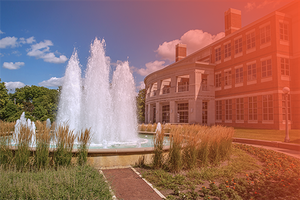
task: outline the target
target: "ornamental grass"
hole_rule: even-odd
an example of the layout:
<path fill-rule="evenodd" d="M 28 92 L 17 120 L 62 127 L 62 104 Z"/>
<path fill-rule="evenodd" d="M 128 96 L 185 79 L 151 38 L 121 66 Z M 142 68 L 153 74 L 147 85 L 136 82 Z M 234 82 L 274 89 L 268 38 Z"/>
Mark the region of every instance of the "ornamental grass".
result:
<path fill-rule="evenodd" d="M 73 134 L 73 130 L 70 130 L 68 125 L 63 125 L 65 126 L 59 126 L 56 130 L 54 134 L 55 136 L 56 149 L 54 153 L 53 159 L 56 166 L 69 166 L 71 163 L 73 146 L 77 135 Z"/>
<path fill-rule="evenodd" d="M 77 155 L 77 163 L 81 166 L 85 164 L 86 164 L 87 160 L 88 152 L 88 148 L 91 141 L 91 133 L 90 129 L 85 129 L 84 131 L 80 131 L 77 137 L 77 138 L 79 145 Z"/>
<path fill-rule="evenodd" d="M 162 168 L 164 163 L 163 149 L 164 137 L 164 131 L 162 128 L 161 131 L 157 131 L 155 136 L 153 138 L 154 150 L 153 163 L 153 167 L 157 169 L 160 168 Z"/>

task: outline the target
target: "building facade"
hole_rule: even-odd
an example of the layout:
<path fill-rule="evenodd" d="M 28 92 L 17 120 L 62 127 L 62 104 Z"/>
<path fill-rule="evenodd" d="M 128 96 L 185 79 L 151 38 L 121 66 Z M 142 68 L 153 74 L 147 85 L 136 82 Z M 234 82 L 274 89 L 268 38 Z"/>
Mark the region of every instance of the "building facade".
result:
<path fill-rule="evenodd" d="M 289 128 L 300 129 L 300 29 L 300 1 L 296 0 L 272 13 L 244 27 L 241 27 L 241 14 L 240 10 L 230 9 L 225 12 L 225 37 L 205 47 L 186 57 L 186 45 L 180 44 L 175 46 L 176 62 L 147 76 L 144 81 L 146 87 L 145 118 L 147 123 L 159 122 L 170 123 L 183 123 L 209 125 L 217 124 L 245 128 L 285 129 L 285 114 L 287 108 Z M 284 87 L 290 87 L 290 92 L 287 96 L 283 92 Z"/>

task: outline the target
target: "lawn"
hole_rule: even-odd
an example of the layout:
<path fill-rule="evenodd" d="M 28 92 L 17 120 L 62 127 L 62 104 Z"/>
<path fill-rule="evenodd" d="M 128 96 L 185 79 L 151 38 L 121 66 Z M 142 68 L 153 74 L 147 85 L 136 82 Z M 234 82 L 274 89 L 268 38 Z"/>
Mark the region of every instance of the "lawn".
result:
<path fill-rule="evenodd" d="M 235 128 L 234 135 L 235 138 L 242 138 L 253 139 L 262 140 L 275 141 L 279 141 L 283 142 L 285 138 L 285 130 L 275 130 L 255 129 L 245 129 Z M 300 144 L 300 130 L 291 130 L 289 131 L 290 143 Z"/>
<path fill-rule="evenodd" d="M 103 176 L 95 169 L 89 166 L 81 166 L 76 167 L 72 166 L 73 167 L 60 167 L 56 170 L 52 168 L 44 170 L 35 171 L 21 172 L 14 170 L 4 170 L 0 167 L 0 199 L 112 199 L 112 196 L 109 190 L 109 188 Z"/>
<path fill-rule="evenodd" d="M 168 199 L 241 199 L 300 199 L 300 160 L 269 150 L 234 143 L 231 156 L 228 161 L 224 161 L 216 165 L 212 165 L 204 167 L 195 168 L 191 170 L 182 170 L 177 173 L 172 173 L 165 169 L 154 169 L 150 166 L 141 167 L 137 169 L 143 176 L 146 179 L 162 192 Z"/>

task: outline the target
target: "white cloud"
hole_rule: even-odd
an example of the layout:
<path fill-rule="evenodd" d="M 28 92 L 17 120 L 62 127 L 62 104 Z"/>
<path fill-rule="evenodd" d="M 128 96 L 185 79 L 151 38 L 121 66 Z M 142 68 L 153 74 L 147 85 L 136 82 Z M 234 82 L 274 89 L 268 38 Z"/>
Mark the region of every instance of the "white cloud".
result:
<path fill-rule="evenodd" d="M 261 9 L 267 7 L 265 6 L 270 6 L 274 7 L 278 4 L 284 0 L 266 0 L 262 1 L 256 1 L 260 3 L 256 4 L 255 2 L 248 2 L 245 7 L 245 8 L 247 12 L 255 9 Z M 272 4 L 274 5 L 271 5 Z"/>
<path fill-rule="evenodd" d="M 67 57 L 63 55 L 61 55 L 58 57 L 56 57 L 54 53 L 50 52 L 50 47 L 48 46 L 53 46 L 53 45 L 52 41 L 48 40 L 43 40 L 45 41 L 41 42 L 31 45 L 31 47 L 28 51 L 27 55 L 29 56 L 33 56 L 37 58 L 43 59 L 45 62 L 56 63 L 64 63 L 66 60 L 67 62 Z M 32 39 L 28 38 L 29 39 L 31 39 L 27 41 L 32 41 Z"/>
<path fill-rule="evenodd" d="M 12 93 L 14 92 L 16 88 L 21 88 L 25 86 L 25 84 L 21 82 L 5 82 L 6 89 L 10 92 Z"/>
<path fill-rule="evenodd" d="M 36 41 L 33 36 L 31 37 L 26 39 L 24 38 L 19 38 L 20 41 L 18 42 L 21 44 L 32 44 L 33 42 L 37 42 Z"/>
<path fill-rule="evenodd" d="M 165 67 L 165 61 L 157 61 L 157 60 L 153 62 L 149 62 L 145 64 L 145 67 L 147 68 L 136 69 L 137 73 L 143 76 L 147 76 L 149 74 L 153 72 L 161 69 Z"/>
<path fill-rule="evenodd" d="M 145 89 L 145 85 L 144 81 L 142 81 L 138 83 L 140 84 L 137 86 L 138 91 L 139 90 Z"/>
<path fill-rule="evenodd" d="M 13 37 L 4 37 L 6 38 L 2 38 L 0 41 L 0 48 L 12 47 L 13 48 L 17 46 L 18 44 L 17 39 L 19 38 Z"/>
<path fill-rule="evenodd" d="M 63 82 L 63 78 L 64 77 L 60 78 L 53 77 L 49 79 L 50 80 L 43 81 L 37 84 L 41 85 L 39 86 L 50 87 L 55 87 L 62 86 Z"/>
<path fill-rule="evenodd" d="M 11 70 L 15 70 L 20 68 L 20 67 L 25 65 L 25 63 L 23 62 L 14 62 L 16 63 L 10 62 L 4 62 L 3 64 L 3 68 L 10 69 Z"/>
<path fill-rule="evenodd" d="M 158 49 L 156 51 L 161 58 L 167 60 L 174 61 L 175 59 L 175 45 L 179 43 L 182 43 L 187 45 L 187 55 L 188 55 L 212 43 L 220 39 L 225 36 L 225 33 L 223 32 L 218 33 L 217 35 L 213 35 L 209 33 L 205 32 L 201 30 L 191 30 L 187 32 L 179 39 L 178 39 L 168 42 L 164 42 L 163 44 L 159 45 Z"/>
<path fill-rule="evenodd" d="M 5 33 L 0 30 L 0 34 L 4 34 Z"/>

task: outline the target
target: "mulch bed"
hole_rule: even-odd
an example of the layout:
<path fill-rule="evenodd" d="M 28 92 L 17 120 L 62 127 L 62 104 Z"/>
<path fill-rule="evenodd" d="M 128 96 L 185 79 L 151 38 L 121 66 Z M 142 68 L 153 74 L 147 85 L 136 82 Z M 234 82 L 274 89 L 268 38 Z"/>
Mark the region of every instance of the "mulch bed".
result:
<path fill-rule="evenodd" d="M 162 199 L 147 183 L 130 168 L 124 168 L 122 169 L 108 169 L 102 170 L 112 189 L 117 198 L 117 199 L 130 200 L 160 200 Z"/>

